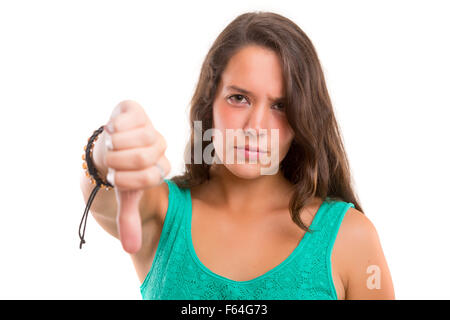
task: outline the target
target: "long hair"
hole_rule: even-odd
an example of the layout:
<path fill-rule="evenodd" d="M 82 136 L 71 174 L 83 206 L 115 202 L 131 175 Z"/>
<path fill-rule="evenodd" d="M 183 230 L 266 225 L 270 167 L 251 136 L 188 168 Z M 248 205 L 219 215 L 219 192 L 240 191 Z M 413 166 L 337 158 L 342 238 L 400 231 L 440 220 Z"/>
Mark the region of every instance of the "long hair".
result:
<path fill-rule="evenodd" d="M 202 65 L 197 85 L 190 104 L 190 138 L 185 150 L 185 173 L 171 178 L 180 188 L 190 188 L 210 179 L 210 165 L 202 161 L 198 165 L 194 160 L 194 121 L 202 121 L 202 135 L 212 127 L 212 109 L 217 87 L 222 73 L 230 58 L 240 49 L 248 45 L 257 45 L 273 50 L 281 60 L 286 95 L 285 110 L 288 122 L 295 134 L 289 150 L 279 167 L 285 178 L 294 185 L 294 191 L 289 203 L 290 214 L 293 221 L 303 230 L 309 231 L 309 227 L 305 226 L 300 217 L 301 210 L 316 196 L 325 201 L 327 197 L 333 200 L 340 200 L 353 203 L 356 209 L 363 212 L 358 202 L 352 187 L 351 172 L 341 136 L 327 89 L 322 68 L 313 44 L 304 32 L 293 22 L 287 18 L 276 13 L 256 11 L 242 14 L 233 20 L 219 35 L 208 52 Z M 202 154 L 208 143 L 202 140 Z"/>

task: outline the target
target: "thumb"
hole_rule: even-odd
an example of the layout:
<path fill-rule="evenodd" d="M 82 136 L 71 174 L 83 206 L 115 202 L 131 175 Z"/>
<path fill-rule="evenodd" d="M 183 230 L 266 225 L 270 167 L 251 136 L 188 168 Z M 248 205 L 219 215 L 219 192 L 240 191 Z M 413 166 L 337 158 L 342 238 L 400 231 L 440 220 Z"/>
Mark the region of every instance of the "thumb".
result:
<path fill-rule="evenodd" d="M 115 191 L 116 197 L 118 204 L 118 208 L 117 223 L 120 241 L 124 250 L 129 253 L 136 253 L 141 247 L 142 242 L 141 235 L 142 234 L 140 213 L 139 210 L 139 203 L 143 194 L 143 190 L 120 190 L 116 188 Z"/>

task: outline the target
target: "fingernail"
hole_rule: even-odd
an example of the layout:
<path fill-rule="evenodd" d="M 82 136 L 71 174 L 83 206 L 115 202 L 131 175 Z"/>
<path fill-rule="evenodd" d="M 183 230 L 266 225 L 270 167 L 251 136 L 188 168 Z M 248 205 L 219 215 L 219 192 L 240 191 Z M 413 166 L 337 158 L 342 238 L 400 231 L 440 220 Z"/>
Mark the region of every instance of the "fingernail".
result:
<path fill-rule="evenodd" d="M 106 134 L 105 137 L 105 145 L 108 150 L 113 150 L 113 146 L 111 136 L 108 134 Z"/>
<path fill-rule="evenodd" d="M 106 125 L 105 127 L 108 133 L 114 133 L 114 129 L 112 121 L 110 120 Z"/>
<path fill-rule="evenodd" d="M 106 176 L 106 178 L 109 183 L 114 186 L 115 186 L 114 179 L 115 170 L 110 168 L 108 168 L 107 178 Z"/>

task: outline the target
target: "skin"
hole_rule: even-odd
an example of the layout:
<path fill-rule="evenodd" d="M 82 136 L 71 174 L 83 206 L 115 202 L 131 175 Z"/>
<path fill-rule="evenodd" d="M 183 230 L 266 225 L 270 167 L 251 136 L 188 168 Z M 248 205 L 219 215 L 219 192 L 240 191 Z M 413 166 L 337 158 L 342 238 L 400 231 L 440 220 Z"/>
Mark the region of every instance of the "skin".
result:
<path fill-rule="evenodd" d="M 302 239 L 305 232 L 293 223 L 289 214 L 289 202 L 292 184 L 284 178 L 280 171 L 273 175 L 260 175 L 261 164 L 230 164 L 224 163 L 211 166 L 211 180 L 191 189 L 192 203 L 192 225 L 191 234 L 195 252 L 200 261 L 214 273 L 236 281 L 251 280 L 271 270 L 287 258 Z M 283 112 L 272 98 L 283 97 L 282 69 L 278 57 L 270 50 L 252 45 L 242 49 L 231 58 L 222 75 L 213 106 L 214 127 L 224 133 L 226 129 L 279 129 L 279 162 L 284 158 L 293 140 L 293 133 Z M 365 215 L 351 207 L 345 214 L 332 250 L 332 277 L 339 299 L 395 299 L 392 280 L 375 227 Z M 144 250 L 132 257 L 142 284 L 151 265 L 167 209 L 168 188 L 164 183 L 162 189 L 164 202 L 159 206 L 160 218 L 148 222 L 143 226 Z M 320 198 L 316 198 L 300 213 L 305 225 L 310 225 L 322 202 Z M 367 273 L 368 266 L 376 266 L 381 279 L 379 288 L 370 289 L 367 282 L 371 274 Z M 214 140 L 215 146 L 219 146 L 218 157 L 224 159 L 234 142 Z M 247 94 L 227 89 L 231 84 L 252 92 Z M 230 99 L 230 95 L 242 95 L 235 97 Z"/>

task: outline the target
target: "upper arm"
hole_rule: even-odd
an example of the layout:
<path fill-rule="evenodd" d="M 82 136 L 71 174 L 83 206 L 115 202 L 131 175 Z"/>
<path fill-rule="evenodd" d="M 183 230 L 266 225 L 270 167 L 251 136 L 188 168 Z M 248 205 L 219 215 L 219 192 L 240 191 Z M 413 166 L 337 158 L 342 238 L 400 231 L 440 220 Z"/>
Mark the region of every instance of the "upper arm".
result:
<path fill-rule="evenodd" d="M 151 188 L 145 189 L 139 205 L 141 214 L 141 218 L 143 225 L 148 221 L 157 218 L 163 220 L 168 207 L 168 199 L 169 189 L 167 183 L 163 182 L 162 184 Z"/>
<path fill-rule="evenodd" d="M 351 207 L 345 215 L 343 220 L 342 227 L 340 231 L 343 245 L 346 249 L 343 251 L 345 281 L 346 285 L 346 299 L 369 300 L 395 299 L 393 284 L 389 269 L 382 248 L 378 234 L 376 229 L 372 222 L 361 212 Z"/>
<path fill-rule="evenodd" d="M 145 190 L 140 203 L 140 208 L 142 223 L 142 245 L 139 251 L 133 254 L 130 254 L 140 281 L 143 282 L 151 267 L 152 261 L 158 245 L 165 217 L 168 207 L 168 198 L 169 190 L 166 183 L 162 183 L 161 185 Z"/>

